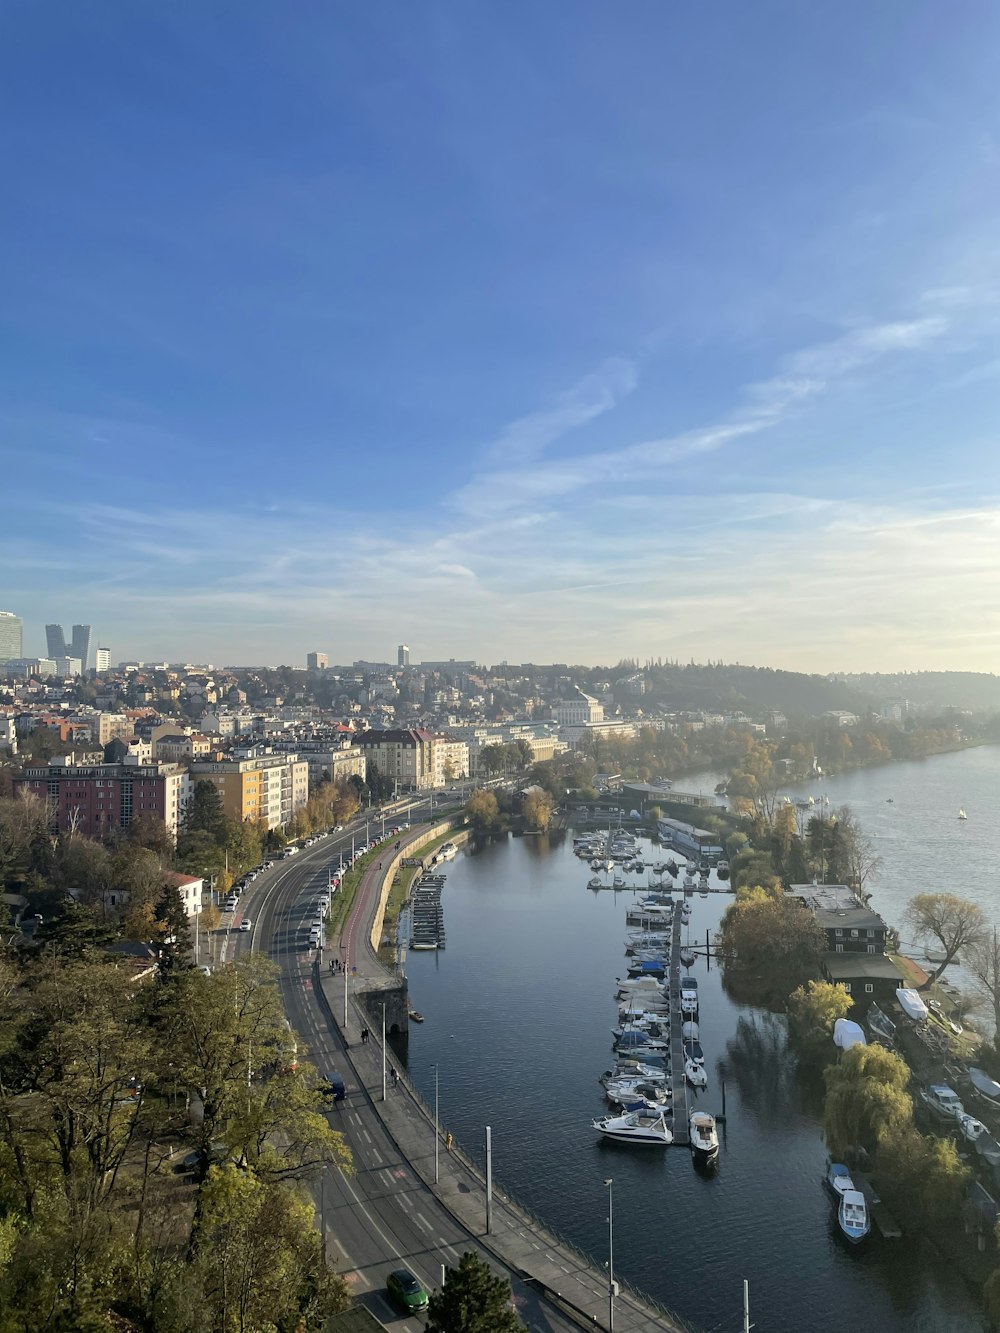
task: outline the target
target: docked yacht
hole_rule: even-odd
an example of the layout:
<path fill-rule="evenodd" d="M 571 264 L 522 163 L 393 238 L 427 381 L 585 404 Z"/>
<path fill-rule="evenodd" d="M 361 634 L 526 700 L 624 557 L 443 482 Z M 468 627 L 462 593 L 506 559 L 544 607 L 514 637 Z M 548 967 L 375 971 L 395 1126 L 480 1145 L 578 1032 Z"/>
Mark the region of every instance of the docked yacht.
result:
<path fill-rule="evenodd" d="M 689 1132 L 690 1144 L 696 1164 L 706 1166 L 713 1164 L 718 1157 L 719 1149 L 719 1141 L 715 1119 L 710 1113 L 694 1109 L 689 1115 Z"/>
<path fill-rule="evenodd" d="M 631 1112 L 621 1116 L 609 1116 L 593 1120 L 593 1127 L 606 1137 L 619 1142 L 632 1143 L 642 1146 L 669 1146 L 673 1140 L 673 1135 L 667 1124 L 663 1110 L 657 1113 L 643 1111 L 639 1112 Z"/>
<path fill-rule="evenodd" d="M 625 881 L 624 876 L 620 870 L 615 870 L 613 878 L 613 888 L 616 890 L 624 889 L 625 885 Z"/>
<path fill-rule="evenodd" d="M 863 1193 L 855 1188 L 853 1180 L 846 1165 L 830 1162 L 825 1182 L 837 1205 L 837 1223 L 842 1234 L 852 1243 L 858 1243 L 868 1234 L 870 1227 L 867 1205 Z"/>
<path fill-rule="evenodd" d="M 682 1038 L 686 1041 L 699 1041 L 699 1027 L 697 1021 L 692 1020 L 688 1020 L 683 1023 L 682 1030 Z"/>
<path fill-rule="evenodd" d="M 690 1057 L 686 1057 L 684 1067 L 685 1078 L 692 1087 L 699 1090 L 707 1087 L 707 1074 L 703 1064 L 697 1062 Z"/>
<path fill-rule="evenodd" d="M 587 887 L 591 890 L 601 890 L 604 886 L 604 882 L 600 874 L 595 874 L 589 879 Z"/>
<path fill-rule="evenodd" d="M 696 956 L 693 950 L 688 945 L 681 948 L 679 956 L 681 964 L 686 967 L 692 967 L 696 960 Z"/>
<path fill-rule="evenodd" d="M 668 1076 L 667 1072 L 661 1067 L 646 1064 L 626 1058 L 618 1060 L 613 1068 L 604 1072 L 599 1081 L 606 1087 L 608 1083 L 631 1079 L 639 1079 L 645 1082 L 655 1084 L 666 1083 Z"/>

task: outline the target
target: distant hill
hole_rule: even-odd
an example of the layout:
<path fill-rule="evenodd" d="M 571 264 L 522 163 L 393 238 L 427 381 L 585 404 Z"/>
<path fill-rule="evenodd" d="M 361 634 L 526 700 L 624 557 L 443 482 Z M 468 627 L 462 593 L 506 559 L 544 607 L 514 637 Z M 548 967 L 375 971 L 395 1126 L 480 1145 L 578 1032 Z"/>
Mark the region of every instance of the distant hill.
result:
<path fill-rule="evenodd" d="M 863 716 L 873 706 L 870 697 L 850 684 L 838 679 L 781 670 L 718 663 L 654 666 L 647 672 L 652 700 L 667 710 L 702 710 L 716 712 L 744 711 L 753 718 L 762 720 L 771 709 L 793 717 L 815 716 L 832 709 L 851 711 Z"/>
<path fill-rule="evenodd" d="M 906 699 L 922 707 L 952 708 L 982 713 L 1000 713 L 1000 676 L 991 673 L 926 671 L 922 672 L 885 674 L 879 673 L 837 674 L 836 680 L 869 696 L 876 708 L 887 700 Z"/>

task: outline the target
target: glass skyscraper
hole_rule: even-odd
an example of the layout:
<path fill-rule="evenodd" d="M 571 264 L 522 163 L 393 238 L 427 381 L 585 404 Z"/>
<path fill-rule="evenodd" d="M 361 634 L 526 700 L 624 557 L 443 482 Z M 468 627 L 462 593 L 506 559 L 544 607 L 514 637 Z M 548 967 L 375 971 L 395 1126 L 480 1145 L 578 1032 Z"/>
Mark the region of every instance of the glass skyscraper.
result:
<path fill-rule="evenodd" d="M 53 659 L 66 658 L 76 658 L 80 660 L 82 672 L 88 670 L 92 629 L 90 625 L 73 625 L 71 642 L 67 644 L 62 626 L 58 624 L 46 625 L 46 633 L 48 656 Z"/>
<path fill-rule="evenodd" d="M 23 623 L 20 617 L 9 611 L 0 611 L 0 663 L 12 660 L 17 660 L 23 658 Z"/>

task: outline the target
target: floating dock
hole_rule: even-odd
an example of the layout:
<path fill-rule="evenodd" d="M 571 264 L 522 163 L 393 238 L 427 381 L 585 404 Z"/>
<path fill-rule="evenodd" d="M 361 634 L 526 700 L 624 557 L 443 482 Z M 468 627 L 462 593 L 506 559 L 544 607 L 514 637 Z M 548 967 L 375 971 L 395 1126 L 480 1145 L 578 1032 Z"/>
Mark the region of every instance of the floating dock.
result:
<path fill-rule="evenodd" d="M 683 1045 L 683 1016 L 681 1012 L 680 985 L 681 965 L 680 961 L 681 935 L 684 922 L 681 907 L 683 899 L 675 904 L 671 942 L 669 966 L 669 984 L 671 1019 L 671 1078 L 673 1115 L 672 1128 L 674 1145 L 689 1146 L 689 1114 L 687 1100 L 687 1084 L 684 1072 L 685 1057 Z"/>

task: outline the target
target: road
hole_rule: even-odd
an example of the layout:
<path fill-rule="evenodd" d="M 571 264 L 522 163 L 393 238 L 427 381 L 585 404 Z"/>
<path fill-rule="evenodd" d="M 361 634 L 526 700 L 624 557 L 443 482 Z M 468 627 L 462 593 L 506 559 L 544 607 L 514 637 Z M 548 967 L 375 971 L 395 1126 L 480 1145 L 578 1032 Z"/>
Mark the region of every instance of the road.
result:
<path fill-rule="evenodd" d="M 329 1255 L 358 1298 L 382 1321 L 400 1329 L 420 1329 L 424 1323 L 419 1316 L 402 1317 L 385 1297 L 385 1277 L 399 1263 L 409 1267 L 430 1291 L 440 1285 L 443 1265 L 456 1265 L 464 1250 L 475 1249 L 497 1269 L 501 1267 L 495 1257 L 486 1255 L 411 1169 L 388 1134 L 367 1091 L 356 1078 L 339 1035 L 327 1021 L 313 989 L 313 965 L 316 953 L 308 948 L 305 927 L 313 914 L 309 906 L 316 892 L 327 883 L 328 869 L 351 844 L 351 829 L 307 849 L 259 878 L 243 896 L 236 926 L 244 914 L 253 921 L 251 931 L 220 931 L 227 959 L 253 948 L 266 953 L 279 965 L 284 1007 L 294 1030 L 306 1041 L 309 1059 L 321 1070 L 338 1070 L 346 1076 L 347 1098 L 329 1111 L 331 1123 L 344 1134 L 354 1158 L 354 1174 L 349 1177 L 331 1168 L 314 1190 Z M 518 1312 L 529 1328 L 548 1331 L 577 1329 L 579 1325 L 548 1305 L 509 1271 Z M 417 820 L 423 803 L 414 803 L 410 815 Z"/>

